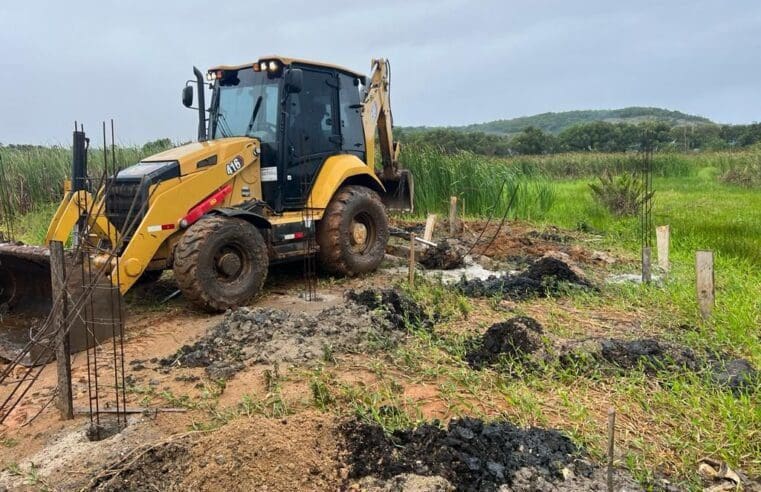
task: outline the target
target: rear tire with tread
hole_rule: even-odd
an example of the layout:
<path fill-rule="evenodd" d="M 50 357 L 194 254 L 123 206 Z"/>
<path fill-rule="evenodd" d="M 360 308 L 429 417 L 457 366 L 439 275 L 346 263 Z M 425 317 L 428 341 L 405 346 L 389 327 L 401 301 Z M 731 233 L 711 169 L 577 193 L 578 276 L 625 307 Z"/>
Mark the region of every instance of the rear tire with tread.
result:
<path fill-rule="evenodd" d="M 184 296 L 194 304 L 208 311 L 217 312 L 244 305 L 261 292 L 267 276 L 269 259 L 266 246 L 261 234 L 255 226 L 241 219 L 218 216 L 209 216 L 191 225 L 177 244 L 174 257 L 174 274 L 178 285 Z"/>
<path fill-rule="evenodd" d="M 317 227 L 317 241 L 320 247 L 321 267 L 332 273 L 350 276 L 375 271 L 383 260 L 388 239 L 388 221 L 385 208 L 378 194 L 367 187 L 355 185 L 348 185 L 340 188 L 334 195 Z"/>

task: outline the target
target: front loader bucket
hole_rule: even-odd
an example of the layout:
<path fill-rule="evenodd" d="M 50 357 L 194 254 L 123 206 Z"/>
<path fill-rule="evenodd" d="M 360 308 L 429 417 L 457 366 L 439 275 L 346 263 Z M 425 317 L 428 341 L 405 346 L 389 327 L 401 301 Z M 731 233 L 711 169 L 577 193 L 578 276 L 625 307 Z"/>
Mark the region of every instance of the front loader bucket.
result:
<path fill-rule="evenodd" d="M 0 357 L 26 365 L 35 365 L 47 363 L 55 357 L 54 331 L 58 325 L 50 315 L 54 303 L 52 293 L 50 255 L 47 248 L 6 243 L 0 245 Z M 114 333 L 118 335 L 121 325 L 121 305 L 118 289 L 114 288 L 107 276 L 101 275 L 98 280 L 96 273 L 73 259 L 69 254 L 65 262 L 68 316 L 66 324 L 69 328 L 71 353 L 77 352 L 111 337 Z"/>
<path fill-rule="evenodd" d="M 405 169 L 401 169 L 398 176 L 393 178 L 381 178 L 381 181 L 386 189 L 386 193 L 382 195 L 382 200 L 387 209 L 391 211 L 413 212 L 414 208 L 414 182 L 413 177 L 409 170 Z"/>

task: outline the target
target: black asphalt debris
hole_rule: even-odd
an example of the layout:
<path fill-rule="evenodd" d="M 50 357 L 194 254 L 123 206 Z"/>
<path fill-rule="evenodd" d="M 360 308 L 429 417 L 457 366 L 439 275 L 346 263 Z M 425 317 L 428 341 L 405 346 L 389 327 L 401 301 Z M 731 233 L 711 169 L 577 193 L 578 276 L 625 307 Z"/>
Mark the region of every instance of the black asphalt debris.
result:
<path fill-rule="evenodd" d="M 447 428 L 441 428 L 436 422 L 411 429 L 399 430 L 387 435 L 380 426 L 353 420 L 342 425 L 341 430 L 347 450 L 346 460 L 349 466 L 349 477 L 356 480 L 369 476 L 389 480 L 404 474 L 441 477 L 450 483 L 459 491 L 495 491 L 505 484 L 511 487 L 506 490 L 604 490 L 604 476 L 586 457 L 584 451 L 577 447 L 567 436 L 556 430 L 531 427 L 524 430 L 504 420 L 488 423 L 472 418 L 451 420 Z M 639 489 L 630 477 L 617 476 L 617 482 L 630 484 L 632 490 Z"/>

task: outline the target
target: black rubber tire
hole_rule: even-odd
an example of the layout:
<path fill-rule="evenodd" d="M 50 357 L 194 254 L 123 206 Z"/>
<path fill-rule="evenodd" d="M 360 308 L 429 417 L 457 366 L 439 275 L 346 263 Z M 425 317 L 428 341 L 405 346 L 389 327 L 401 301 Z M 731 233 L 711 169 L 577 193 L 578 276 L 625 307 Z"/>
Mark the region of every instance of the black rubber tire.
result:
<path fill-rule="evenodd" d="M 265 243 L 257 228 L 244 220 L 218 216 L 210 216 L 195 223 L 186 231 L 176 246 L 174 260 L 174 274 L 178 285 L 184 296 L 197 306 L 208 311 L 217 312 L 247 304 L 253 298 L 261 292 L 267 276 L 269 260 Z M 239 263 L 239 269 L 233 273 L 221 272 L 220 259 L 221 253 L 232 253 Z"/>
<path fill-rule="evenodd" d="M 385 208 L 378 194 L 365 186 L 347 185 L 339 189 L 334 195 L 317 227 L 317 239 L 320 249 L 321 264 L 324 269 L 335 274 L 350 276 L 375 271 L 383 260 L 388 239 L 388 220 Z M 354 243 L 352 228 L 354 222 L 359 222 L 366 227 L 366 240 L 358 245 Z"/>

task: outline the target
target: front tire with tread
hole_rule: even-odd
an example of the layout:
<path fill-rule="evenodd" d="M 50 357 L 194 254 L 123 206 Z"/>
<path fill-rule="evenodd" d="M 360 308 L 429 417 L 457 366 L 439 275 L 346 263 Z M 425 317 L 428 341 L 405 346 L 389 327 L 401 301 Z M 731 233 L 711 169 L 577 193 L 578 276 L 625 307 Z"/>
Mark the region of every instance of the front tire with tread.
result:
<path fill-rule="evenodd" d="M 269 259 L 266 246 L 261 234 L 255 226 L 241 219 L 218 216 L 210 216 L 200 220 L 189 227 L 176 246 L 174 260 L 174 274 L 178 285 L 184 296 L 194 304 L 208 311 L 217 312 L 244 305 L 261 292 L 267 276 Z"/>

